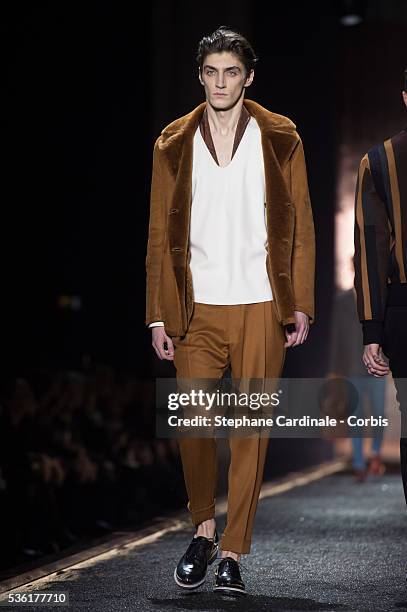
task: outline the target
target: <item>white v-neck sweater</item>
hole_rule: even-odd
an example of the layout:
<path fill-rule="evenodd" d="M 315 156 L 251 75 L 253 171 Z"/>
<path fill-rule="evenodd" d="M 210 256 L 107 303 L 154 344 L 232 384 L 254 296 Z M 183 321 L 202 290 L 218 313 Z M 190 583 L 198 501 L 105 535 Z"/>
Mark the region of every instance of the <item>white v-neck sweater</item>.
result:
<path fill-rule="evenodd" d="M 223 167 L 217 165 L 203 139 L 199 127 L 194 135 L 193 150 L 192 197 L 190 231 L 190 264 L 195 302 L 210 304 L 242 304 L 262 302 L 273 298 L 266 267 L 267 228 L 266 222 L 264 164 L 261 142 L 261 133 L 255 118 L 251 117 L 236 151 L 229 164 Z"/>

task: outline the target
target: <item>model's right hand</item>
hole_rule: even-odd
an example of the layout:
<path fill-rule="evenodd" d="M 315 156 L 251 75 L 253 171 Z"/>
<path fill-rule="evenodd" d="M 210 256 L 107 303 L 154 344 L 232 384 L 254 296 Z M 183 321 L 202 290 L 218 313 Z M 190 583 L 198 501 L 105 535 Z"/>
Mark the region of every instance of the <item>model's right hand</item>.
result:
<path fill-rule="evenodd" d="M 165 332 L 165 328 L 162 326 L 156 326 L 152 328 L 152 345 L 157 354 L 160 359 L 173 360 L 174 356 L 174 349 L 172 340 Z M 165 348 L 164 344 L 165 342 L 168 348 Z"/>
<path fill-rule="evenodd" d="M 369 373 L 376 377 L 382 377 L 389 374 L 390 370 L 388 365 L 385 359 L 381 346 L 375 343 L 371 344 L 365 345 L 362 359 Z"/>

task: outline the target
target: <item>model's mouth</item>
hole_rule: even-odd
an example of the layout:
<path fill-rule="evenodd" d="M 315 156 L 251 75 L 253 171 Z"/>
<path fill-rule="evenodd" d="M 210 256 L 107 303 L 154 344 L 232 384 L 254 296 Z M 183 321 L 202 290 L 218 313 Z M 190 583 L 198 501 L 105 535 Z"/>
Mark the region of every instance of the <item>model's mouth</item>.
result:
<path fill-rule="evenodd" d="M 219 96 L 225 96 L 228 94 L 220 93 L 216 93 L 216 92 L 212 95 Z"/>

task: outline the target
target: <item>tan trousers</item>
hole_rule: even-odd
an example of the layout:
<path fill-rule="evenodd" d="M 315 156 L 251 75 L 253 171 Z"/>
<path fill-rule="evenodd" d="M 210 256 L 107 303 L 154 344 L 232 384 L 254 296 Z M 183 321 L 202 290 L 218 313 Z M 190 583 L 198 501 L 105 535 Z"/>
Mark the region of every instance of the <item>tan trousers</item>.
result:
<path fill-rule="evenodd" d="M 277 320 L 274 301 L 257 303 L 232 305 L 215 305 L 196 303 L 186 336 L 172 338 L 174 346 L 174 362 L 177 378 L 198 378 L 221 379 L 226 370 L 231 367 L 232 378 L 277 378 L 281 376 L 286 351 L 284 344 L 286 340 L 283 328 Z M 221 540 L 221 549 L 246 554 L 250 552 L 253 525 L 262 481 L 269 438 L 256 435 L 252 437 L 229 437 L 231 456 L 228 477 L 228 503 L 227 524 Z M 216 438 L 184 438 L 178 439 L 192 523 L 196 526 L 204 520 L 214 518 L 217 481 Z"/>

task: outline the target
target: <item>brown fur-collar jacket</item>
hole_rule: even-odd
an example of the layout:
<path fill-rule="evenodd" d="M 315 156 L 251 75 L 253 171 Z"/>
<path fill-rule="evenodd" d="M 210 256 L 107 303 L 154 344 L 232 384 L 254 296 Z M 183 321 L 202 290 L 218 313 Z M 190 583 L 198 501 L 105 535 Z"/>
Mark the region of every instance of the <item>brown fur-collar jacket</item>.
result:
<path fill-rule="evenodd" d="M 288 118 L 270 111 L 252 100 L 244 99 L 244 106 L 256 120 L 260 128 L 265 172 L 267 233 L 268 237 L 266 266 L 280 323 L 284 325 L 294 322 L 294 310 L 303 311 L 314 322 L 314 294 L 315 242 L 313 218 L 309 195 L 303 147 L 294 123 Z M 193 139 L 206 105 L 204 101 L 188 114 L 177 119 L 164 128 L 154 144 L 149 227 L 146 261 L 147 282 L 146 287 L 146 325 L 154 321 L 164 321 L 166 333 L 170 336 L 183 336 L 186 332 L 192 315 L 194 302 L 191 271 L 189 264 L 189 225 L 191 208 Z"/>

